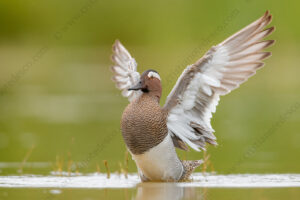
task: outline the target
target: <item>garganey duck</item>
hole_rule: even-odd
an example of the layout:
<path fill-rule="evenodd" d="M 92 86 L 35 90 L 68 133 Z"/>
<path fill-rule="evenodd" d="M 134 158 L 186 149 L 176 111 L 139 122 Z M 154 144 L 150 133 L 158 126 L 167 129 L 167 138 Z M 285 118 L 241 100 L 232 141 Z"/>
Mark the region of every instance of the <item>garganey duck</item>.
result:
<path fill-rule="evenodd" d="M 114 74 L 113 79 L 118 89 L 122 90 L 122 95 L 128 98 L 130 103 L 123 112 L 121 123 L 122 134 L 127 147 L 136 164 L 142 181 L 179 181 L 187 179 L 194 169 L 201 164 L 203 160 L 189 161 L 181 161 L 176 154 L 175 147 L 186 150 L 190 147 L 196 151 L 205 150 L 206 144 L 217 145 L 216 138 L 210 122 L 212 115 L 215 111 L 220 97 L 235 89 L 253 75 L 265 64 L 261 62 L 272 54 L 261 51 L 274 43 L 274 40 L 261 41 L 274 31 L 274 27 L 264 29 L 271 21 L 272 17 L 267 10 L 263 16 L 219 44 L 211 48 L 204 56 L 184 70 L 168 97 L 163 108 L 159 104 L 162 92 L 161 79 L 157 71 L 153 70 L 147 70 L 141 76 L 137 71 L 137 64 L 135 60 L 121 43 L 117 40 L 113 46 L 112 60 L 116 64 L 111 68 Z"/>

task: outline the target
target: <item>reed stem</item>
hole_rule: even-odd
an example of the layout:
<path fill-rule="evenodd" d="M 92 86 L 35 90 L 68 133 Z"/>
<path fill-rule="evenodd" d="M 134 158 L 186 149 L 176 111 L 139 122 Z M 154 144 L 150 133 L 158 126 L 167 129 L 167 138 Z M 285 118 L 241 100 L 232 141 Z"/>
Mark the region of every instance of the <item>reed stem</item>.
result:
<path fill-rule="evenodd" d="M 24 166 L 32 153 L 35 147 L 35 145 L 32 145 L 32 146 L 25 155 L 25 156 L 20 166 L 18 171 L 19 171 L 22 175 L 23 171 Z"/>
<path fill-rule="evenodd" d="M 104 160 L 103 162 L 106 169 L 107 177 L 108 180 L 110 177 L 110 170 L 109 169 L 107 160 Z"/>
<path fill-rule="evenodd" d="M 125 165 L 124 170 L 124 175 L 127 180 L 128 177 L 128 162 L 129 158 L 127 157 L 129 157 L 127 149 L 125 152 L 125 156 L 124 165 Z"/>

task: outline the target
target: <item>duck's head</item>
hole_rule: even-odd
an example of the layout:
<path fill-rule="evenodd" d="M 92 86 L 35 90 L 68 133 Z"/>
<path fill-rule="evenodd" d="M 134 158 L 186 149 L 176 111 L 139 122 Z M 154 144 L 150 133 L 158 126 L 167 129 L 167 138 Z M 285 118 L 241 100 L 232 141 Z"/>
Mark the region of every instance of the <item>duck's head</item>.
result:
<path fill-rule="evenodd" d="M 136 85 L 128 89 L 129 90 L 140 90 L 144 93 L 148 93 L 146 94 L 157 96 L 159 99 L 161 96 L 162 88 L 161 84 L 161 80 L 159 75 L 157 71 L 153 70 L 150 69 L 142 73 L 140 80 Z"/>

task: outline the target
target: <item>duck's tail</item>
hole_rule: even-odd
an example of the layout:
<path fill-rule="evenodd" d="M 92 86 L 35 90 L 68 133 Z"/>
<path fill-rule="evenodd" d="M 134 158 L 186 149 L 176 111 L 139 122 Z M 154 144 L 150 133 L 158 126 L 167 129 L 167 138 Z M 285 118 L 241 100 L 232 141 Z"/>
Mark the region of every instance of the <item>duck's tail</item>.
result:
<path fill-rule="evenodd" d="M 202 160 L 183 160 L 182 163 L 184 168 L 184 172 L 180 180 L 182 181 L 189 180 L 190 175 L 192 174 L 194 170 L 202 164 L 203 164 L 204 161 Z"/>

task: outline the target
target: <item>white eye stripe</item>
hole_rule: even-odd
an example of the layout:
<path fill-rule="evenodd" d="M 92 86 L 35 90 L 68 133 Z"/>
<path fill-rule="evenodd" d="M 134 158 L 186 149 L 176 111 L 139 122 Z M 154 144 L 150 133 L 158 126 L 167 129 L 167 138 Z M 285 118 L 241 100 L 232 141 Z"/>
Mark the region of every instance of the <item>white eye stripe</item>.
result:
<path fill-rule="evenodd" d="M 159 74 L 155 72 L 152 71 L 148 73 L 148 77 L 151 78 L 153 77 L 158 79 L 161 80 Z"/>

